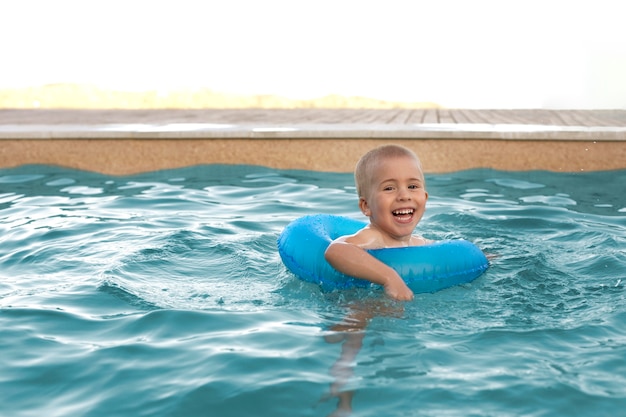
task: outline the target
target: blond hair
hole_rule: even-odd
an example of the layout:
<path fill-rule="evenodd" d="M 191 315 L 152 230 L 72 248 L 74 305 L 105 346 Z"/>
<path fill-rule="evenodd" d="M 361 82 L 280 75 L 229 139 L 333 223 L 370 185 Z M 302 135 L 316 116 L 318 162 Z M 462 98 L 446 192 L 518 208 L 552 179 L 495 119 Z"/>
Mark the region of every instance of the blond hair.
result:
<path fill-rule="evenodd" d="M 372 174 L 375 168 L 376 164 L 385 159 L 399 157 L 406 157 L 415 158 L 421 171 L 421 163 L 417 155 L 412 150 L 400 145 L 391 144 L 387 145 L 382 145 L 369 151 L 360 158 L 355 167 L 355 182 L 358 196 L 363 197 L 369 187 L 372 180 Z"/>

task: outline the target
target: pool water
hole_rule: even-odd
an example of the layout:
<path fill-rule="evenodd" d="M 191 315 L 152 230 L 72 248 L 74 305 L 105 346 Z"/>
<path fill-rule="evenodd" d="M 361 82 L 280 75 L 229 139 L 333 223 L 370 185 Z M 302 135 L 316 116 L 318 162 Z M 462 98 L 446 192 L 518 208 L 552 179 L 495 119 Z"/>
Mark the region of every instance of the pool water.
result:
<path fill-rule="evenodd" d="M 591 173 L 510 172 L 478 170 L 426 176 L 430 199 L 418 232 L 431 239 L 466 238 L 493 256 L 491 268 L 473 283 L 430 294 L 418 294 L 412 303 L 394 303 L 375 288 L 326 293 L 286 272 L 276 251 L 276 240 L 284 225 L 300 215 L 327 212 L 360 218 L 351 174 L 275 170 L 261 167 L 212 165 L 118 177 L 45 166 L 27 166 L 0 171 L 0 416 L 312 416 L 339 415 L 372 416 L 618 416 L 626 411 L 626 171 Z"/>

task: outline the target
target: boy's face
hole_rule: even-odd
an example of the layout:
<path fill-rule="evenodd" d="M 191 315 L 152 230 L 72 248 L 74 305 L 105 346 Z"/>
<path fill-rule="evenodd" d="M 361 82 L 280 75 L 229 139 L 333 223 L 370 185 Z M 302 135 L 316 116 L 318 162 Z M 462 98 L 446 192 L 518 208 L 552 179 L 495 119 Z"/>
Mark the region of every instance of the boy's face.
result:
<path fill-rule="evenodd" d="M 363 213 L 370 218 L 370 224 L 392 239 L 399 240 L 409 238 L 424 214 L 428 194 L 425 189 L 424 178 L 418 160 L 409 156 L 387 158 L 376 163 L 371 176 L 371 181 L 359 202 L 360 207 Z"/>

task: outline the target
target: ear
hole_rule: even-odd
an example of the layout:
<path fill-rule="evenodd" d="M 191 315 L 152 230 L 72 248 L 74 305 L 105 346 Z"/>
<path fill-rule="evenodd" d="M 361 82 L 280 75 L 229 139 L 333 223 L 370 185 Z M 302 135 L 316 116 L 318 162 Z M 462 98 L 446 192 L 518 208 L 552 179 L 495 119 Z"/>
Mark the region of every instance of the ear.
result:
<path fill-rule="evenodd" d="M 362 196 L 359 200 L 359 207 L 362 212 L 365 216 L 370 217 L 371 213 L 367 202 Z"/>

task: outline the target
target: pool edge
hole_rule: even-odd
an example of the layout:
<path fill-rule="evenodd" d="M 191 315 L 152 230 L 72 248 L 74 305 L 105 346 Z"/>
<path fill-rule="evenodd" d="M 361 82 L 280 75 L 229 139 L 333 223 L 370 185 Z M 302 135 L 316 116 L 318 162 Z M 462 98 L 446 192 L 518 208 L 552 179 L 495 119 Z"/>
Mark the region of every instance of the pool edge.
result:
<path fill-rule="evenodd" d="M 624 169 L 626 165 L 626 110 L 541 110 L 393 109 L 388 110 L 354 109 L 215 109 L 108 110 L 62 109 L 35 110 L 0 109 L 0 168 L 37 164 L 55 165 L 116 175 L 121 175 L 206 164 L 234 164 L 261 165 L 273 168 L 344 172 L 351 172 L 357 160 L 364 152 L 381 143 L 400 143 L 413 149 L 420 155 L 426 172 L 437 173 L 477 168 L 491 168 L 505 170 L 540 170 L 573 172 Z"/>
<path fill-rule="evenodd" d="M 491 168 L 501 170 L 541 170 L 567 172 L 618 170 L 626 168 L 626 145 L 625 141 L 597 140 L 552 140 L 442 139 L 369 138 L 365 139 L 318 138 L 292 139 L 275 138 L 167 139 L 159 138 L 123 139 L 1 139 L 0 167 L 5 168 L 36 164 L 54 165 L 114 175 L 122 175 L 207 164 L 233 164 L 260 165 L 278 169 L 299 169 L 332 172 L 351 172 L 358 158 L 366 151 L 382 143 L 399 143 L 412 149 L 420 156 L 426 173 L 442 173 L 478 168 Z"/>

